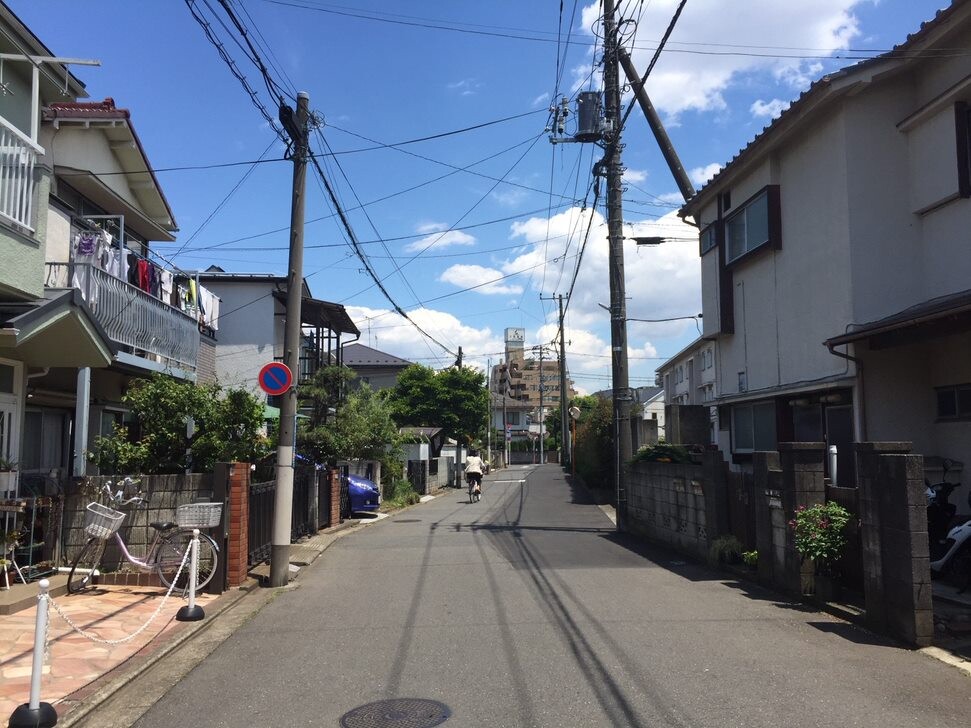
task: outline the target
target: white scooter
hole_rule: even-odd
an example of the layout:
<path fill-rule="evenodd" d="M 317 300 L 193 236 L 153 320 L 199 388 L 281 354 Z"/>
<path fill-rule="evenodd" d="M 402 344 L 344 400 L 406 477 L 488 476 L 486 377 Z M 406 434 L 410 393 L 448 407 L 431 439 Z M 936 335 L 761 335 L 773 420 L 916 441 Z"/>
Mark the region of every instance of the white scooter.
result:
<path fill-rule="evenodd" d="M 938 554 L 931 554 L 931 558 L 937 558 L 930 562 L 930 568 L 934 575 L 950 575 L 956 577 L 959 583 L 963 583 L 961 592 L 965 591 L 971 584 L 971 519 L 954 527 L 947 533 L 947 537 Z M 969 506 L 971 506 L 971 494 L 968 495 Z"/>

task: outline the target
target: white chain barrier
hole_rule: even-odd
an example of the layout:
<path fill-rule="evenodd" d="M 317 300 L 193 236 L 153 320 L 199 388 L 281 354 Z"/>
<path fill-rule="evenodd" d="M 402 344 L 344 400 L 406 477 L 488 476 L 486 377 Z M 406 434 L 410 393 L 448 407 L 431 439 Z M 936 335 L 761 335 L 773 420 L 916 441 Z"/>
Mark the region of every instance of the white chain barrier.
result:
<path fill-rule="evenodd" d="M 92 642 L 107 645 L 117 645 L 126 643 L 132 640 L 144 631 L 157 617 L 174 590 L 191 552 L 192 548 L 187 548 L 183 556 L 182 561 L 171 583 L 167 592 L 147 622 L 130 635 L 116 640 L 109 640 L 103 639 L 79 627 L 58 605 L 53 599 L 46 595 L 46 599 L 49 605 L 53 607 L 55 611 L 72 629 Z M 49 650 L 49 645 L 45 645 L 45 655 Z"/>

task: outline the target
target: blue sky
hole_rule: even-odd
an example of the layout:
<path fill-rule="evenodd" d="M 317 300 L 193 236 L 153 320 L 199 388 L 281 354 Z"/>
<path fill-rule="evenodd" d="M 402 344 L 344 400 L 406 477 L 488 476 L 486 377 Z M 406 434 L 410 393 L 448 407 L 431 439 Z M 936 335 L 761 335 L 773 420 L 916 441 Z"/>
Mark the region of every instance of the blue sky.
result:
<path fill-rule="evenodd" d="M 392 298 L 426 331 L 453 352 L 460 346 L 473 365 L 499 361 L 505 327 L 525 327 L 528 346 L 553 341 L 556 304 L 542 297 L 568 293 L 589 213 L 580 211 L 600 149 L 588 144 L 550 144 L 544 131 L 550 99 L 590 85 L 599 3 L 587 4 L 556 0 L 359 1 L 342 5 L 318 0 L 232 0 L 275 81 L 291 94 L 306 90 L 322 124 L 312 141 L 314 151 L 336 153 L 320 159 L 372 264 Z M 736 153 L 813 80 L 862 56 L 893 47 L 946 4 L 945 0 L 820 0 L 792 3 L 775 0 L 689 0 L 647 87 L 696 186 Z M 95 102 L 109 96 L 132 113 L 132 121 L 155 169 L 281 159 L 283 147 L 182 0 L 7 0 L 10 6 L 56 55 L 98 59 L 102 66 L 73 68 Z M 186 271 L 217 264 L 229 271 L 285 273 L 287 258 L 291 164 L 275 160 L 264 164 L 164 172 L 158 175 L 181 229 L 176 243 L 155 246 Z M 626 250 L 628 316 L 652 320 L 700 313 L 698 245 L 674 215 L 680 197 L 643 118 L 636 109 L 624 131 L 626 168 L 625 218 L 637 233 L 673 238 L 659 247 Z M 442 367 L 454 358 L 396 314 L 351 251 L 314 174 L 308 175 L 305 271 L 315 297 L 345 304 L 364 334 L 361 342 L 414 361 Z M 595 215 L 567 315 L 568 368 L 585 393 L 610 387 L 609 342 L 607 248 L 601 208 Z M 631 386 L 653 383 L 655 367 L 698 335 L 691 320 L 659 324 L 629 323 Z M 638 20 L 624 25 L 636 67 L 643 72 L 678 0 L 617 1 L 625 17 Z M 240 46 L 241 39 L 217 0 L 194 0 L 193 4 L 274 118 L 276 102 Z M 363 150 L 511 118 L 470 131 L 393 148 Z"/>

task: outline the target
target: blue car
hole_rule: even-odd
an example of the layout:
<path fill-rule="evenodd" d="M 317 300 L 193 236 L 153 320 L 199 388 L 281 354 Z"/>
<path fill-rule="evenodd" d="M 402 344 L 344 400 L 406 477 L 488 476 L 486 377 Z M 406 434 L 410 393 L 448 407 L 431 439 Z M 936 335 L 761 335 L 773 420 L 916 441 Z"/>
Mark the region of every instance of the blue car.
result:
<path fill-rule="evenodd" d="M 379 491 L 378 486 L 368 479 L 354 474 L 348 474 L 350 509 L 353 512 L 372 511 L 377 511 L 379 507 Z"/>

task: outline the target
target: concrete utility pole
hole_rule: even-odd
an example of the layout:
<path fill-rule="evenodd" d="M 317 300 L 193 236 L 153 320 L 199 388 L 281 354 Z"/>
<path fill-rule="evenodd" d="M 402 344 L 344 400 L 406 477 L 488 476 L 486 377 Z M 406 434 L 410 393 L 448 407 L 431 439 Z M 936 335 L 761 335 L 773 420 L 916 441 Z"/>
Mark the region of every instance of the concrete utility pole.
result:
<path fill-rule="evenodd" d="M 564 454 L 563 464 L 572 460 L 572 454 L 568 421 L 569 394 L 567 385 L 565 347 L 564 311 L 563 306 L 563 295 L 559 294 L 559 327 L 560 347 L 559 368 L 560 390 L 561 445 L 561 450 Z"/>
<path fill-rule="evenodd" d="M 544 394 L 545 390 L 543 364 L 544 347 L 541 345 L 539 348 L 539 392 L 540 396 L 539 417 L 540 422 L 539 439 L 539 464 L 544 464 Z"/>
<path fill-rule="evenodd" d="M 491 469 L 492 461 L 492 451 L 491 434 L 493 427 L 493 411 L 492 388 L 491 382 L 493 373 L 491 363 L 491 359 L 487 359 L 487 381 L 488 403 L 487 425 L 486 429 L 487 433 L 487 461 Z"/>
<path fill-rule="evenodd" d="M 618 42 L 614 0 L 604 0 L 604 64 L 605 124 L 603 136 L 605 153 L 600 166 L 607 179 L 607 193 L 612 369 L 615 452 L 615 481 L 618 530 L 626 530 L 627 500 L 625 467 L 632 457 L 630 422 L 631 397 L 629 388 L 626 319 L 625 280 L 624 273 L 622 189 L 621 132 L 621 103 L 618 62 Z"/>
<path fill-rule="evenodd" d="M 284 346 L 284 362 L 296 378 L 299 371 L 299 359 L 302 336 L 302 301 L 306 166 L 309 152 L 309 94 L 300 91 L 297 97 L 297 109 L 295 113 L 288 107 L 281 105 L 280 112 L 281 121 L 292 140 L 293 175 L 290 242 Z M 279 587 L 288 584 L 294 472 L 294 451 L 296 436 L 297 388 L 293 386 L 280 397 L 280 431 L 277 458 L 270 578 L 271 587 Z"/>

